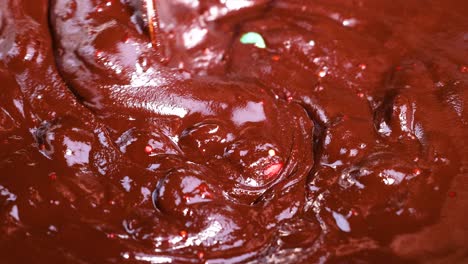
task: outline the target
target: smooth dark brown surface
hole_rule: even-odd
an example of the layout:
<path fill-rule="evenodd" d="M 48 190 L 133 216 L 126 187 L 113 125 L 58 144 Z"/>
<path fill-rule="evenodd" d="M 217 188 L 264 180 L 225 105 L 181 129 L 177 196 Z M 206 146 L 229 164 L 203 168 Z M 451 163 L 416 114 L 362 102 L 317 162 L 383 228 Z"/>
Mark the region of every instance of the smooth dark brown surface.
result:
<path fill-rule="evenodd" d="M 161 31 L 156 37 L 160 47 L 152 47 L 144 7 L 140 1 L 42 0 L 0 0 L 0 263 L 414 263 L 466 263 L 468 259 L 468 76 L 468 4 L 465 0 L 453 1 L 368 1 L 158 0 Z M 241 43 L 240 38 L 247 32 L 257 32 L 265 40 L 266 48 Z"/>

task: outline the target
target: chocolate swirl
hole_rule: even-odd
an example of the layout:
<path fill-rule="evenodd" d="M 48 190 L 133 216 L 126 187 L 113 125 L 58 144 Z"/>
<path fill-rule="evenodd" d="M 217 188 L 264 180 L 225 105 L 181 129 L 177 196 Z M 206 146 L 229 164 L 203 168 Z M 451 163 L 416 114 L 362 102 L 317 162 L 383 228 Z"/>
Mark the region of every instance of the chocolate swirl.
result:
<path fill-rule="evenodd" d="M 417 1 L 386 3 L 322 3 L 296 0 L 286 1 L 158 1 L 160 30 L 151 38 L 145 6 L 141 1 L 41 0 L 1 0 L 0 75 L 5 84 L 0 107 L 0 166 L 5 176 L 0 178 L 1 257 L 8 263 L 34 262 L 89 263 L 200 263 L 300 263 L 393 261 L 398 262 L 426 261 L 425 252 L 437 253 L 442 262 L 463 261 L 464 239 L 453 237 L 443 212 L 462 193 L 451 184 L 466 176 L 467 153 L 462 144 L 466 141 L 467 60 L 462 1 L 433 3 L 439 8 L 421 13 Z M 443 247 L 430 240 L 418 246 L 402 247 L 403 241 L 421 241 L 432 230 L 448 241 Z M 451 219 L 461 217 L 466 206 L 462 201 Z M 250 31 L 262 44 L 241 40 Z M 467 225 L 455 221 L 454 227 L 463 228 Z M 404 8 L 408 13 L 400 13 L 396 7 Z"/>

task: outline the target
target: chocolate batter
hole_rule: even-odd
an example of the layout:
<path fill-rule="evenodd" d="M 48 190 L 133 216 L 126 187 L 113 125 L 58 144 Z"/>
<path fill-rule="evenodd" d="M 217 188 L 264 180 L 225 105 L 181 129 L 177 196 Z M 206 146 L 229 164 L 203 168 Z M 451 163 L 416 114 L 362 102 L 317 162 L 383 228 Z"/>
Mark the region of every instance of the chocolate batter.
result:
<path fill-rule="evenodd" d="M 468 31 L 468 3 L 464 0 L 441 1 L 401 0 L 384 1 L 238 0 L 157 0 L 160 28 L 151 36 L 144 0 L 0 0 L 0 222 L 0 263 L 468 263 L 468 165 Z"/>

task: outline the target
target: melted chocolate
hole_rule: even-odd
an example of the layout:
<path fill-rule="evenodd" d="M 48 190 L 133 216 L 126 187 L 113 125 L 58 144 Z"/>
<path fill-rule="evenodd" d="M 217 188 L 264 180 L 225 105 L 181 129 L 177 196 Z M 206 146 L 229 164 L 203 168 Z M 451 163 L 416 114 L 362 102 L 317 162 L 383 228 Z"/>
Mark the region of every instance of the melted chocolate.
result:
<path fill-rule="evenodd" d="M 0 73 L 2 84 L 0 111 L 0 257 L 3 263 L 297 263 L 326 263 L 415 262 L 460 263 L 468 260 L 467 196 L 468 140 L 468 29 L 466 1 L 329 1 L 292 0 L 286 1 L 248 0 L 157 1 L 160 28 L 151 40 L 143 1 L 39 0 L 0 0 Z M 247 32 L 254 32 L 266 46 L 239 41 Z"/>

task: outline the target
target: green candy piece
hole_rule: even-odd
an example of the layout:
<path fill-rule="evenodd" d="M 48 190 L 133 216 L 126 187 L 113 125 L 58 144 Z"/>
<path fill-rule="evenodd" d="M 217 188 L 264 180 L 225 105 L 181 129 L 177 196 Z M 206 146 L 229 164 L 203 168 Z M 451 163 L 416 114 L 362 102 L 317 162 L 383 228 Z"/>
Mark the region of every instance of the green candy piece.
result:
<path fill-rule="evenodd" d="M 253 32 L 249 32 L 244 34 L 243 34 L 241 38 L 240 37 L 240 42 L 244 44 L 254 44 L 257 48 L 261 48 L 262 49 L 266 48 L 266 44 L 263 38 L 259 33 Z"/>

